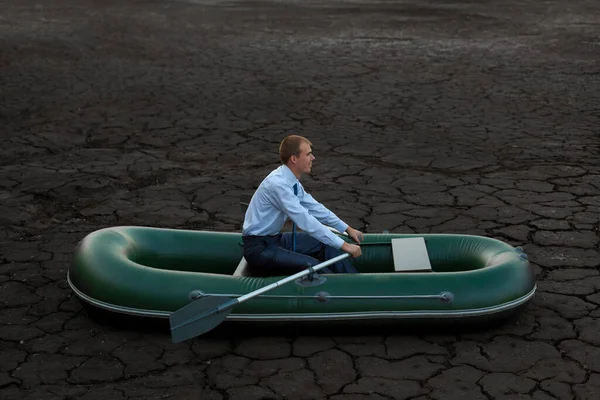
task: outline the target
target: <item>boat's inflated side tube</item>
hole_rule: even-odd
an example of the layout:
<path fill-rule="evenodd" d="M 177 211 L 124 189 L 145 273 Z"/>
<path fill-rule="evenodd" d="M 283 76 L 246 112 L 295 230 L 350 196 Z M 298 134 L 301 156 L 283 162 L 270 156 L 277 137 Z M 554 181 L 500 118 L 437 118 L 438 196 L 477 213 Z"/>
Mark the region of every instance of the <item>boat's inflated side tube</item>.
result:
<path fill-rule="evenodd" d="M 468 315 L 493 313 L 529 300 L 535 290 L 533 271 L 525 257 L 511 246 L 498 240 L 478 236 L 433 234 L 429 235 L 366 234 L 362 247 L 363 255 L 353 261 L 361 273 L 328 275 L 322 285 L 308 286 L 289 283 L 269 292 L 267 296 L 259 297 L 243 303 L 229 314 L 231 318 L 286 319 L 387 317 L 400 318 L 457 318 Z M 117 312 L 166 317 L 172 312 L 188 304 L 192 293 L 243 295 L 277 281 L 277 277 L 263 278 L 232 276 L 243 255 L 241 234 L 137 227 L 115 227 L 94 232 L 84 238 L 78 246 L 68 277 L 71 286 L 79 298 L 93 305 Z M 391 238 L 424 237 L 433 272 L 394 273 Z M 441 293 L 451 293 L 443 299 Z"/>

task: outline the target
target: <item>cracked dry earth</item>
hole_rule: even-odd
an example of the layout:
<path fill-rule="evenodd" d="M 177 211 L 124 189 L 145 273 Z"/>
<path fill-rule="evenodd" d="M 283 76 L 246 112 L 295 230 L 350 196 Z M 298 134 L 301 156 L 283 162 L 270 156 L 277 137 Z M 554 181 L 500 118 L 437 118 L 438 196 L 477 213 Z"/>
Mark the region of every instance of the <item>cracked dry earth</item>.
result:
<path fill-rule="evenodd" d="M 597 399 L 600 388 L 600 262 L 598 241 L 600 222 L 600 66 L 600 7 L 596 1 L 521 0 L 360 2 L 356 1 L 147 1 L 1 0 L 0 31 L 0 354 L 0 399 L 120 399 L 187 398 L 210 399 Z M 277 165 L 277 143 L 292 131 L 310 137 L 316 150 L 315 175 L 304 183 L 312 193 L 352 225 L 368 232 L 464 233 L 491 236 L 525 248 L 538 274 L 538 294 L 523 314 L 506 325 L 476 332 L 368 333 L 326 331 L 293 335 L 214 335 L 172 345 L 168 332 L 122 329 L 92 320 L 74 297 L 65 278 L 74 247 L 85 234 L 103 227 L 126 224 L 238 232 L 242 220 L 238 195 L 253 190 L 264 175 Z"/>

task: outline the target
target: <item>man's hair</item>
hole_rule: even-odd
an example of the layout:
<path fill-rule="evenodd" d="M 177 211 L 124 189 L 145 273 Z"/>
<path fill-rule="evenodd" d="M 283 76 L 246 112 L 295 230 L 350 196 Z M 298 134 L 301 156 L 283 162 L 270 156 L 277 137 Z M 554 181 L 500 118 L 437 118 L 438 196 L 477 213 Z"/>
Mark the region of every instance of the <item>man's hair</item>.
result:
<path fill-rule="evenodd" d="M 280 157 L 282 164 L 286 165 L 292 155 L 299 156 L 300 154 L 300 147 L 302 143 L 306 143 L 312 147 L 312 143 L 304 137 L 297 135 L 290 135 L 284 138 L 280 144 L 279 151 Z"/>

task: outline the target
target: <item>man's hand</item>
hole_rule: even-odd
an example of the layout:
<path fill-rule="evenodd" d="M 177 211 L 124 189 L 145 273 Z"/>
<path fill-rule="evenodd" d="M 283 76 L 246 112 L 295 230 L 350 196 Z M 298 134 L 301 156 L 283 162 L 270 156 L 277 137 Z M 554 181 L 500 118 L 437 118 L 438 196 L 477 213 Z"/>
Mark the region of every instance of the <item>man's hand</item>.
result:
<path fill-rule="evenodd" d="M 341 248 L 342 251 L 349 253 L 352 257 L 352 258 L 356 258 L 359 257 L 362 253 L 360 246 L 351 244 L 345 241 Z"/>
<path fill-rule="evenodd" d="M 363 235 L 363 233 L 357 230 L 350 227 L 349 226 L 346 230 L 346 232 L 350 238 L 352 238 L 356 243 L 360 244 L 364 238 Z"/>

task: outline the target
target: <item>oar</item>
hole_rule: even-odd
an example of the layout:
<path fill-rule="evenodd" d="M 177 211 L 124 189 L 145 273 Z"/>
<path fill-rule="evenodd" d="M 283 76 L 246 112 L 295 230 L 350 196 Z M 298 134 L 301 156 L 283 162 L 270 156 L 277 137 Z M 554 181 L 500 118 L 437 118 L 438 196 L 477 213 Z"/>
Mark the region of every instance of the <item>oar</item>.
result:
<path fill-rule="evenodd" d="M 349 257 L 350 253 L 343 254 L 270 284 L 254 291 L 233 299 L 221 296 L 211 296 L 203 297 L 181 308 L 170 315 L 170 323 L 172 338 L 172 342 L 177 343 L 198 336 L 213 329 L 223 321 L 234 307 L 245 301 L 269 291 L 303 276 L 311 274 L 343 259 Z"/>
<path fill-rule="evenodd" d="M 327 225 L 323 225 L 327 228 L 333 232 L 337 234 L 344 235 L 344 236 L 348 236 L 349 235 L 345 232 L 341 232 L 335 228 L 332 227 Z"/>

